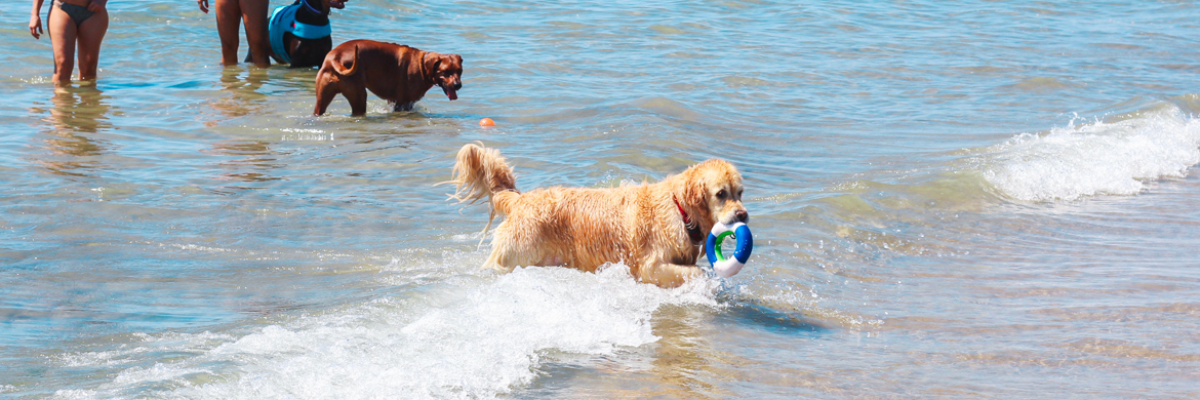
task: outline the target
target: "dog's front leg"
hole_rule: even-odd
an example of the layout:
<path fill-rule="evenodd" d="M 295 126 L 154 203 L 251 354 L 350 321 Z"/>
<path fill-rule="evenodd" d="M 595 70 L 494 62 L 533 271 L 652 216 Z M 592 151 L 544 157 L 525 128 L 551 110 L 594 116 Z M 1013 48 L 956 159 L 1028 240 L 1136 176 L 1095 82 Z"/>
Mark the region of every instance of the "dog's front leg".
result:
<path fill-rule="evenodd" d="M 341 83 L 342 93 L 350 103 L 352 112 L 351 113 L 352 116 L 361 116 L 365 115 L 367 108 L 367 89 L 362 79 L 363 74 L 359 74 L 354 81 L 345 80 Z"/>
<path fill-rule="evenodd" d="M 415 102 L 411 102 L 405 103 L 395 102 L 397 103 L 393 103 L 393 112 L 401 112 L 412 111 Z"/>
<path fill-rule="evenodd" d="M 644 263 L 638 270 L 638 277 L 642 282 L 651 283 L 663 288 L 674 288 L 682 285 L 688 281 L 704 274 L 702 269 L 693 265 L 682 265 L 664 262 Z"/>

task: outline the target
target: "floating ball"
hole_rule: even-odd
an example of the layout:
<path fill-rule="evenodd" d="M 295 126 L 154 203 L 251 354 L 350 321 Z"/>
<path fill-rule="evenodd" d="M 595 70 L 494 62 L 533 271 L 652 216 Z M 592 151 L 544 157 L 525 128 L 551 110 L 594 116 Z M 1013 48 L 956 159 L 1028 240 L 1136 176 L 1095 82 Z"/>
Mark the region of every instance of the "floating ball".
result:
<path fill-rule="evenodd" d="M 723 278 L 728 278 L 737 274 L 744 266 L 752 252 L 753 246 L 753 240 L 751 232 L 747 225 L 739 221 L 729 226 L 718 221 L 709 233 L 705 246 L 708 260 L 716 273 Z M 733 259 L 726 259 L 721 248 L 721 244 L 728 235 L 733 235 L 737 241 Z"/>
<path fill-rule="evenodd" d="M 484 118 L 480 120 L 479 125 L 482 127 L 488 127 L 495 126 L 495 122 L 490 118 Z"/>

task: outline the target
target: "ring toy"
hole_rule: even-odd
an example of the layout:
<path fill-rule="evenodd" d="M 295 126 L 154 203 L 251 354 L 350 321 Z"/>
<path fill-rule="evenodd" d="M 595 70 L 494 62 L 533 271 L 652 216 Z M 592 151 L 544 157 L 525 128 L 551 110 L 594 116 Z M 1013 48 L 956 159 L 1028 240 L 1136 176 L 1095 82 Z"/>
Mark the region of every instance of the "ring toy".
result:
<path fill-rule="evenodd" d="M 750 230 L 746 224 L 739 221 L 729 226 L 717 221 L 710 232 L 705 246 L 708 260 L 716 273 L 723 278 L 728 278 L 737 274 L 744 266 L 751 254 L 753 247 L 753 239 Z M 733 235 L 736 240 L 736 248 L 732 259 L 726 259 L 721 248 L 722 241 L 729 235 Z"/>

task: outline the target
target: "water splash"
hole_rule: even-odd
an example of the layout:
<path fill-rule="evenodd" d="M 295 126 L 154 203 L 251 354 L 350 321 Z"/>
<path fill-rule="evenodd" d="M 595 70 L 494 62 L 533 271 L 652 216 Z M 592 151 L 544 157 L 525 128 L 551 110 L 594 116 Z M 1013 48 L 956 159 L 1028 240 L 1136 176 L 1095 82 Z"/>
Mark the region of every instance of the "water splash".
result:
<path fill-rule="evenodd" d="M 268 326 L 239 338 L 226 340 L 192 357 L 122 370 L 112 382 L 90 391 L 58 391 L 57 398 L 116 398 L 144 396 L 147 387 L 164 397 L 237 399 L 246 398 L 491 398 L 532 382 L 539 375 L 538 367 L 555 353 L 601 355 L 658 341 L 651 329 L 651 316 L 661 305 L 680 304 L 716 307 L 715 282 L 700 280 L 672 291 L 634 282 L 626 266 L 616 265 L 594 274 L 562 268 L 523 268 L 480 285 L 476 279 L 456 287 L 451 284 L 423 297 L 381 299 L 354 308 L 301 318 L 294 322 Z M 190 342 L 213 339 L 209 335 Z"/>

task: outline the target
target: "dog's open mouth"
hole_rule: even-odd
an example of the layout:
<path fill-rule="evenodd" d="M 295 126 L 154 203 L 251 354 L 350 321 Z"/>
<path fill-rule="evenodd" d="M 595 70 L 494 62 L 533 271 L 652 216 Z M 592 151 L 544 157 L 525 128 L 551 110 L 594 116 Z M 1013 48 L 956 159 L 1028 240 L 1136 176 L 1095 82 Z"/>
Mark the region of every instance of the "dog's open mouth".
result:
<path fill-rule="evenodd" d="M 452 101 L 457 99 L 456 89 L 446 86 L 443 85 L 441 86 L 448 99 Z"/>

